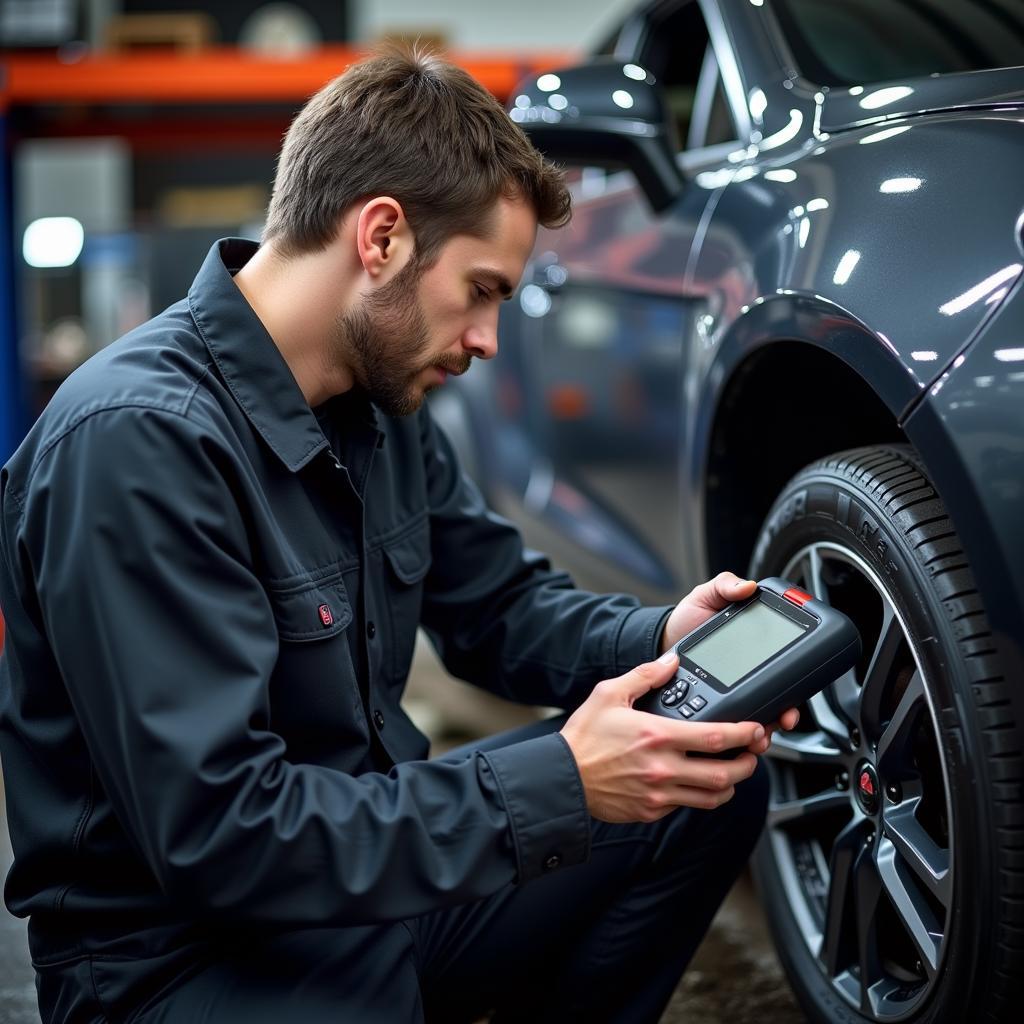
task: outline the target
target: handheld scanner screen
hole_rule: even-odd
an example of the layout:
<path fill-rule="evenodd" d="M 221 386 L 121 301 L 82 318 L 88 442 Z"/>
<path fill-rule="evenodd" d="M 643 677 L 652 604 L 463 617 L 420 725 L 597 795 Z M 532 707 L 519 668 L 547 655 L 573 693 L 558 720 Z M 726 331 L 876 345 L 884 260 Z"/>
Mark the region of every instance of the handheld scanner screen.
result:
<path fill-rule="evenodd" d="M 727 686 L 731 686 L 806 632 L 806 628 L 761 601 L 754 601 L 703 639 L 683 651 L 688 658 Z"/>

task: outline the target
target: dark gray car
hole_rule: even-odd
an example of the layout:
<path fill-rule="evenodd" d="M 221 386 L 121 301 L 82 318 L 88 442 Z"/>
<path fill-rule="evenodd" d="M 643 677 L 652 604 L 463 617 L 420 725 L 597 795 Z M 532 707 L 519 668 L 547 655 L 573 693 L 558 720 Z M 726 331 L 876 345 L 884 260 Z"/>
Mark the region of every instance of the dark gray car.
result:
<path fill-rule="evenodd" d="M 773 804 L 755 868 L 782 962 L 808 1015 L 819 1021 L 974 1021 L 1016 1018 L 1024 957 L 1024 429 L 1024 254 L 1024 0 L 672 0 L 640 6 L 590 62 L 529 81 L 509 109 L 542 149 L 576 167 L 576 213 L 567 230 L 542 233 L 513 307 L 502 319 L 500 359 L 481 366 L 436 402 L 490 497 L 587 585 L 669 600 L 722 569 L 789 577 L 853 617 L 865 643 L 861 662 L 805 708 L 798 732 L 773 741 Z"/>

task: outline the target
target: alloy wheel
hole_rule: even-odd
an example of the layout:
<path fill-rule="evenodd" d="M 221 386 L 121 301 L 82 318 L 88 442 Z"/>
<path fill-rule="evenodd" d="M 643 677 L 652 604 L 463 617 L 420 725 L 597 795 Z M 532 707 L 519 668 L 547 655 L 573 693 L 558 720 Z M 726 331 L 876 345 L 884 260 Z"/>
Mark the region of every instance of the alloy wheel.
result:
<path fill-rule="evenodd" d="M 775 735 L 768 755 L 773 788 L 765 835 L 802 937 L 834 990 L 868 1019 L 889 1022 L 908 1018 L 924 1004 L 940 973 L 952 916 L 954 855 L 949 776 L 939 740 L 938 724 L 920 657 L 890 591 L 873 568 L 847 548 L 825 541 L 803 546 L 780 573 L 849 615 L 861 632 L 864 651 L 857 665 L 802 708 L 798 730 Z"/>

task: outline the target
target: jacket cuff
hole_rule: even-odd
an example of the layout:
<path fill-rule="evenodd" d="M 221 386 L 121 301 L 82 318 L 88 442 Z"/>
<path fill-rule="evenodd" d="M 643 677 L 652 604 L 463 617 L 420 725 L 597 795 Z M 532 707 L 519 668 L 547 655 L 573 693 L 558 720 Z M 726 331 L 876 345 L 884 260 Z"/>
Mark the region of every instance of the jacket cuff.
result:
<path fill-rule="evenodd" d="M 641 607 L 630 612 L 624 617 L 615 646 L 613 656 L 616 674 L 620 675 L 631 670 L 640 664 L 654 660 L 660 655 L 659 643 L 666 622 L 674 607 L 669 605 L 660 607 Z"/>
<path fill-rule="evenodd" d="M 577 765 L 569 746 L 558 732 L 477 754 L 490 769 L 495 779 L 508 816 L 516 859 L 517 883 L 522 883 L 564 867 L 585 862 L 590 856 L 591 822 Z"/>

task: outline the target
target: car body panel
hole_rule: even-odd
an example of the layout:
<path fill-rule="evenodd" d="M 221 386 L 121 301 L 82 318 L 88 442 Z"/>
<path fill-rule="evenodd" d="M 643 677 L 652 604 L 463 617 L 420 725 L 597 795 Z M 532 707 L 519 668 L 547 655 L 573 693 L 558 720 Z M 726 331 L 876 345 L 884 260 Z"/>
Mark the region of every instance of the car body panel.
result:
<path fill-rule="evenodd" d="M 1006 107 L 1019 108 L 1024 101 L 1024 68 L 1002 68 L 895 81 L 828 91 L 824 96 L 819 124 L 820 130 L 829 132 L 877 123 L 904 116 L 932 112 Z"/>
<path fill-rule="evenodd" d="M 687 291 L 707 298 L 714 325 L 707 332 L 712 347 L 755 303 L 787 291 L 815 296 L 860 321 L 886 355 L 887 373 L 867 373 L 879 363 L 874 355 L 854 356 L 854 366 L 899 415 L 961 350 L 1023 269 L 1016 225 L 1024 200 L 1018 168 L 1024 127 L 1018 112 L 943 115 L 834 136 L 808 150 L 805 144 L 770 161 L 753 161 L 738 168 L 719 200 Z"/>
<path fill-rule="evenodd" d="M 1022 281 L 975 342 L 936 383 L 905 423 L 906 433 L 927 464 L 966 549 L 1001 655 L 1007 678 L 1024 681 L 1024 431 L 1024 285 Z M 1018 715 L 1024 719 L 1024 687 L 1014 687 Z"/>

